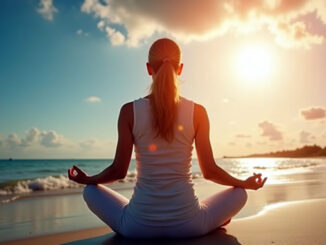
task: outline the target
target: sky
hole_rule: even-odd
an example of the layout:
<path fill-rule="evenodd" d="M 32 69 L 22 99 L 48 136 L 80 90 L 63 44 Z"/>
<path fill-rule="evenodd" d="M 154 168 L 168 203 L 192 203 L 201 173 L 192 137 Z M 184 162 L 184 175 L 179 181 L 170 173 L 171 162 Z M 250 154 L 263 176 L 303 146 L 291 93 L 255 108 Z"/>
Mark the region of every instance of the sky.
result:
<path fill-rule="evenodd" d="M 179 77 L 181 95 L 206 107 L 210 119 L 211 141 L 215 157 L 234 156 L 288 149 L 314 144 L 326 147 L 326 39 L 326 2 L 322 0 L 251 0 L 247 1 L 179 0 L 152 1 L 140 0 L 121 1 L 115 0 L 78 0 L 74 1 L 56 0 L 29 0 L 23 1 L 1 0 L 0 8 L 0 158 L 114 158 L 117 136 L 117 121 L 120 109 L 123 104 L 147 95 L 152 79 L 146 72 L 147 55 L 150 45 L 158 38 L 167 37 L 176 41 L 182 49 L 183 74 Z"/>

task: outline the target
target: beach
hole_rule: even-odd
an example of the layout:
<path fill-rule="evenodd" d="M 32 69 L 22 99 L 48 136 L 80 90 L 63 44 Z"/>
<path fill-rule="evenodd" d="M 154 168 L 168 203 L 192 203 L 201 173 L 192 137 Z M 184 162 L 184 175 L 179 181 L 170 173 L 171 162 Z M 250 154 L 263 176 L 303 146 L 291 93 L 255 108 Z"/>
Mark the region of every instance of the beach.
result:
<path fill-rule="evenodd" d="M 325 227 L 326 213 L 324 209 L 326 202 L 326 180 L 325 159 L 265 159 L 230 160 L 229 161 L 239 161 L 239 167 L 233 173 L 238 172 L 238 176 L 243 178 L 248 172 L 253 170 L 261 172 L 269 178 L 264 188 L 257 191 L 248 190 L 248 200 L 245 206 L 226 228 L 226 232 L 219 230 L 205 237 L 191 240 L 191 242 L 203 242 L 197 239 L 206 239 L 213 242 L 217 239 L 225 239 L 222 244 L 325 244 L 325 236 L 322 228 Z M 28 192 L 2 195 L 0 209 L 1 214 L 0 227 L 0 243 L 5 244 L 36 244 L 40 243 L 55 244 L 67 243 L 80 240 L 78 244 L 100 243 L 103 239 L 109 240 L 110 244 L 118 239 L 119 243 L 133 244 L 137 241 L 132 241 L 115 236 L 107 226 L 89 211 L 82 197 L 82 188 L 78 187 L 67 188 Z M 196 194 L 200 200 L 204 199 L 214 193 L 230 187 L 221 186 L 203 179 L 195 167 L 193 171 L 193 181 Z M 131 198 L 134 181 L 134 174 L 131 170 L 128 179 L 108 186 L 118 191 L 127 198 Z M 278 161 L 278 168 L 274 167 L 276 161 Z M 251 168 L 246 169 L 246 161 Z M 228 160 L 224 160 L 225 164 L 229 164 Z M 90 238 L 94 240 L 84 240 Z"/>
<path fill-rule="evenodd" d="M 243 244 L 319 244 L 321 245 L 326 243 L 326 235 L 323 230 L 326 225 L 326 213 L 324 209 L 326 205 L 326 199 L 315 199 L 311 200 L 292 202 L 285 202 L 278 205 L 270 206 L 261 213 L 249 218 L 244 218 L 233 221 L 223 229 L 218 229 L 205 236 L 191 239 L 169 240 L 134 240 L 121 237 L 113 232 L 107 227 L 103 227 L 72 232 L 67 232 L 58 234 L 7 242 L 7 244 L 17 245 L 26 244 L 60 244 L 65 243 L 73 245 L 82 244 L 154 244 L 184 244 L 222 244 L 230 245 Z"/>

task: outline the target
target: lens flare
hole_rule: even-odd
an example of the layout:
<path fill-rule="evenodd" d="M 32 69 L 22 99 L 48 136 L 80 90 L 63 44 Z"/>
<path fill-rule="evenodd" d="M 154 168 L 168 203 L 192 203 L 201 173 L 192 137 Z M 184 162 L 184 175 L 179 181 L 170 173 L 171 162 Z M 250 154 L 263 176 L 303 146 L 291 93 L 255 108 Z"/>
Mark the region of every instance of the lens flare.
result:
<path fill-rule="evenodd" d="M 157 145 L 155 144 L 150 144 L 148 147 L 148 151 L 150 152 L 154 152 L 157 151 Z"/>

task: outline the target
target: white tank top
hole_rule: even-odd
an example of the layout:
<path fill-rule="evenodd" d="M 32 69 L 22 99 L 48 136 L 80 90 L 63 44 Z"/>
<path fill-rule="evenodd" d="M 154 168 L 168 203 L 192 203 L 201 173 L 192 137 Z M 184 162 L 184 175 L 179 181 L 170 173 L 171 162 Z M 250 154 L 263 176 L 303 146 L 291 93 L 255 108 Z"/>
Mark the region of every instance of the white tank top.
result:
<path fill-rule="evenodd" d="M 133 195 L 126 209 L 127 212 L 137 219 L 138 222 L 153 226 L 167 226 L 181 224 L 186 222 L 194 216 L 199 209 L 199 201 L 195 194 L 193 187 L 192 176 L 190 168 L 195 133 L 193 125 L 193 119 L 194 103 L 182 97 L 178 106 L 177 123 L 175 127 L 173 142 L 169 143 L 157 136 L 152 127 L 152 117 L 150 100 L 146 98 L 141 98 L 133 102 L 134 119 L 133 132 L 135 148 L 137 179 Z"/>

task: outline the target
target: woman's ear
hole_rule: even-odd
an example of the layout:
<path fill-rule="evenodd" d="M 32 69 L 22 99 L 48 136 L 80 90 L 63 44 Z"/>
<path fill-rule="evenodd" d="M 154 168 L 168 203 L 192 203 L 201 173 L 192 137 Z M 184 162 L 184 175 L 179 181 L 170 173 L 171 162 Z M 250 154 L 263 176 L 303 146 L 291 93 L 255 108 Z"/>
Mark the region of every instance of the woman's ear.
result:
<path fill-rule="evenodd" d="M 147 70 L 149 75 L 153 75 L 152 68 L 150 64 L 148 63 L 146 63 Z"/>
<path fill-rule="evenodd" d="M 183 63 L 181 63 L 178 68 L 177 73 L 177 75 L 181 75 L 183 68 Z"/>

